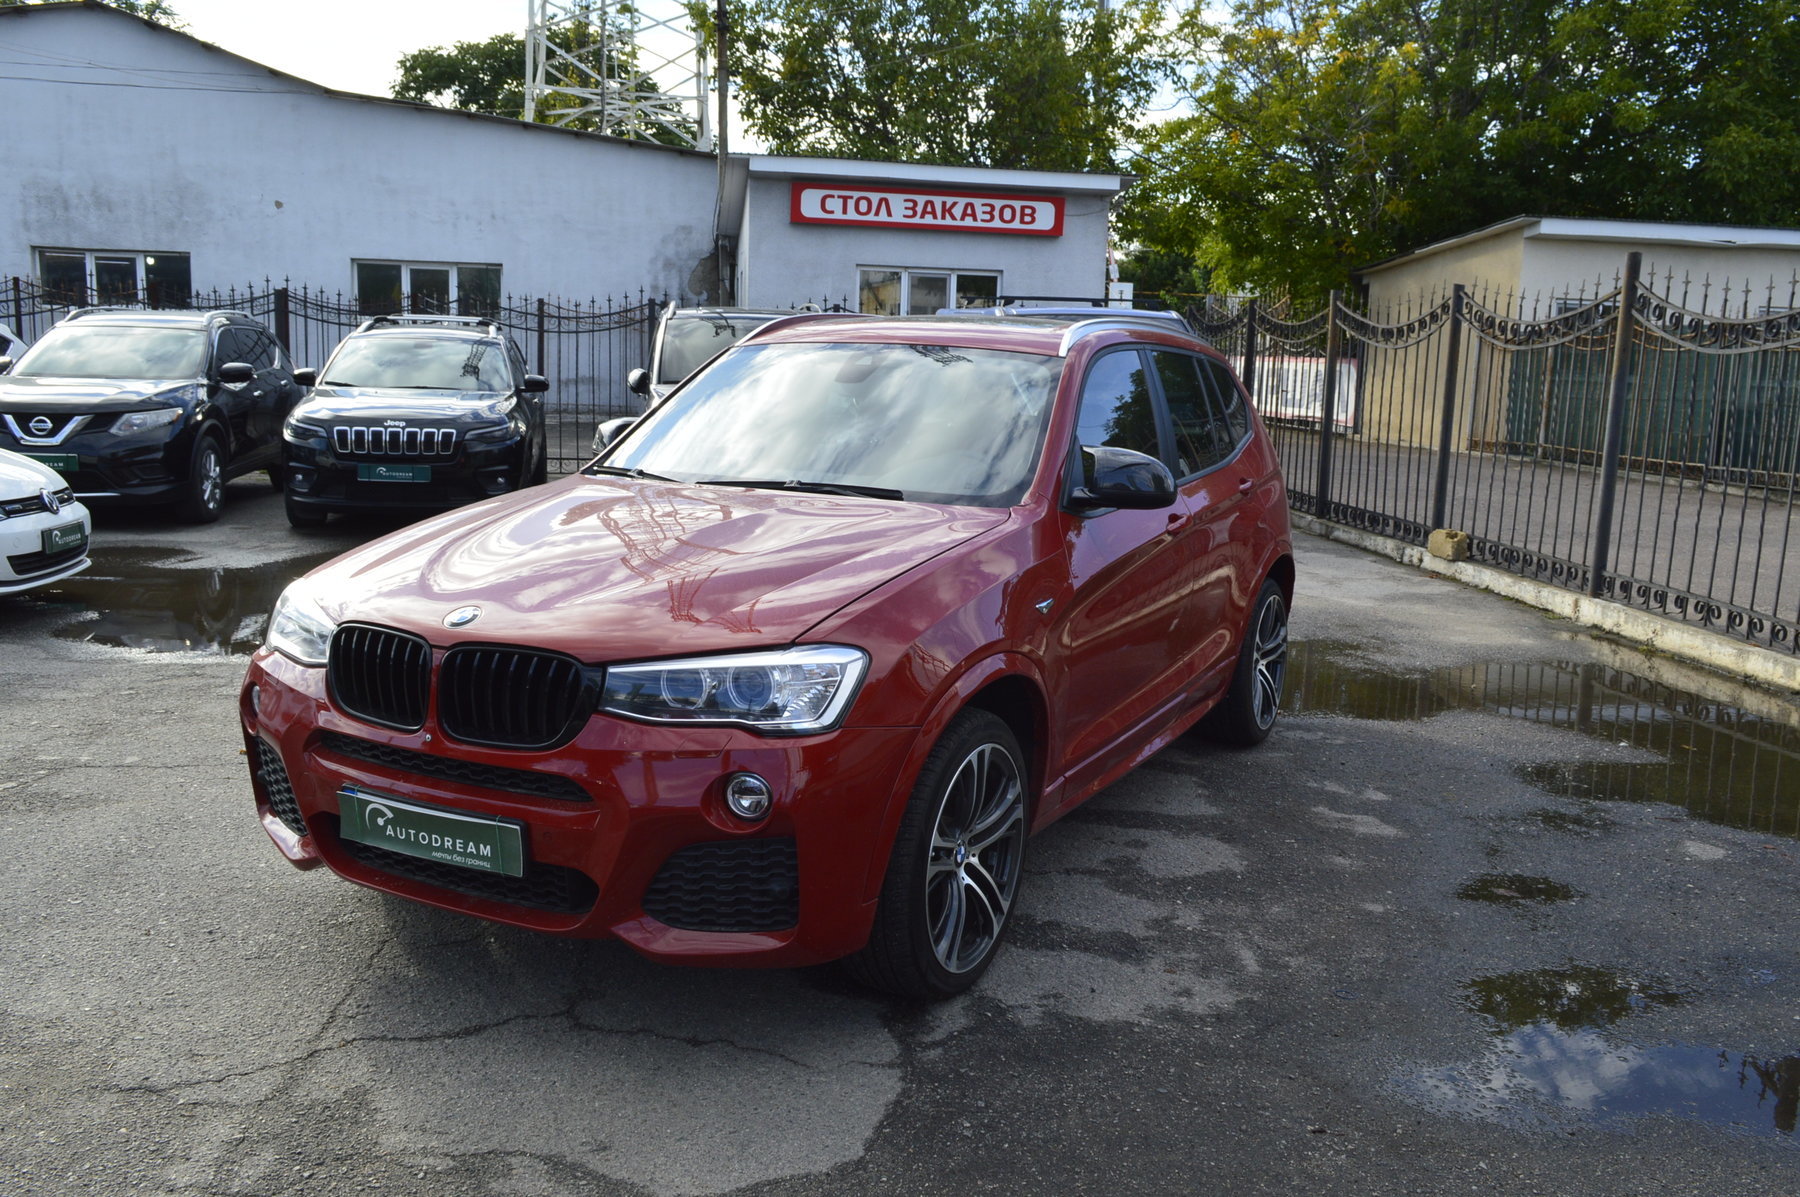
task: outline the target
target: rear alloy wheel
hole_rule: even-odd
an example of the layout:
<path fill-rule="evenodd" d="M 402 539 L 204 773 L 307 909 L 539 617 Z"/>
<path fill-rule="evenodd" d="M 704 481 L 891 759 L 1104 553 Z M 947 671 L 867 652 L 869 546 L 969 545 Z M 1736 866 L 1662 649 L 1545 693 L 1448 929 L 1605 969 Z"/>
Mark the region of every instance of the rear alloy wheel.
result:
<path fill-rule="evenodd" d="M 1252 612 L 1240 651 L 1238 663 L 1228 693 L 1203 724 L 1215 740 L 1243 747 L 1255 746 L 1267 738 L 1275 723 L 1281 700 L 1288 650 L 1288 607 L 1281 586 L 1272 579 L 1265 581 Z"/>
<path fill-rule="evenodd" d="M 208 523 L 216 521 L 220 516 L 223 504 L 225 452 L 217 433 L 208 430 L 200 433 L 196 441 L 184 494 L 180 502 L 181 515 L 191 523 Z"/>
<path fill-rule="evenodd" d="M 950 997 L 972 986 L 992 961 L 1004 933 L 1021 879 L 1027 815 L 1026 773 L 1018 745 L 1008 725 L 987 711 L 972 709 L 958 715 L 928 757 L 902 817 L 868 946 L 846 961 L 852 973 L 864 983 L 900 996 L 933 999 Z"/>

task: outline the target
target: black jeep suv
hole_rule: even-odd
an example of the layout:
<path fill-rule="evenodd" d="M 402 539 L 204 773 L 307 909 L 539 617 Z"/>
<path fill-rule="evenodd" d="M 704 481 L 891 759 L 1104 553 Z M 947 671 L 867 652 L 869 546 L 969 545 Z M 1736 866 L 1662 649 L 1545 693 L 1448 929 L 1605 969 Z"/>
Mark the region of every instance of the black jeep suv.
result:
<path fill-rule="evenodd" d="M 85 308 L 72 311 L 14 362 L 0 356 L 0 447 L 31 456 L 63 474 L 81 499 L 171 503 L 189 520 L 208 523 L 220 516 L 226 479 L 266 467 L 278 479 L 281 423 L 299 393 L 287 356 L 269 329 L 241 312 Z"/>
<path fill-rule="evenodd" d="M 288 416 L 284 430 L 287 516 L 295 527 L 317 527 L 334 511 L 447 508 L 544 482 L 548 472 L 547 444 L 542 395 L 549 387 L 543 377 L 528 373 L 517 345 L 495 323 L 472 317 L 395 314 L 368 319 L 339 344 L 322 370 L 298 370 L 297 379 L 314 390 Z"/>

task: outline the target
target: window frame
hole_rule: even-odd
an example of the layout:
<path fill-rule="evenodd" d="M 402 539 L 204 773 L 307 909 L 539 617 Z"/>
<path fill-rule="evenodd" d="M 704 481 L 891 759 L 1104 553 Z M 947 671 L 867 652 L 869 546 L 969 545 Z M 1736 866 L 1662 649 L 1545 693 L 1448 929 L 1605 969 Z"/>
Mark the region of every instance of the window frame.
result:
<path fill-rule="evenodd" d="M 900 275 L 900 288 L 897 315 L 918 314 L 909 312 L 912 300 L 912 279 L 914 275 L 943 277 L 947 280 L 946 291 L 951 306 L 955 307 L 962 277 L 993 279 L 995 304 L 1003 290 L 1004 271 L 997 269 L 990 269 L 920 266 L 903 266 L 887 264 L 859 264 L 856 269 L 857 311 L 862 314 L 888 314 L 864 311 L 862 307 L 863 284 L 865 275 L 876 272 L 893 273 Z"/>
<path fill-rule="evenodd" d="M 71 301 L 56 301 L 60 307 L 106 306 L 117 301 L 100 297 L 97 273 L 99 261 L 131 261 L 133 273 L 133 285 L 129 305 L 146 304 L 153 307 L 186 307 L 192 300 L 192 254 L 186 251 L 89 249 L 66 246 L 44 245 L 31 248 L 37 281 L 48 289 L 46 257 L 82 257 L 82 278 L 80 295 Z M 150 272 L 161 258 L 171 265 L 176 258 L 186 262 L 187 289 L 169 297 L 173 302 L 166 305 L 160 302 L 163 296 L 151 294 Z"/>
<path fill-rule="evenodd" d="M 1244 450 L 1251 436 L 1248 404 L 1236 375 L 1224 364 L 1205 354 L 1174 346 L 1146 345 L 1145 350 L 1152 354 L 1163 353 L 1186 358 L 1196 364 L 1196 382 L 1204 401 L 1208 403 L 1214 418 L 1233 435 L 1229 451 L 1204 468 L 1185 474 L 1178 473 L 1179 446 L 1176 442 L 1172 412 L 1162 382 L 1161 371 L 1153 367 L 1154 387 L 1168 432 L 1167 447 L 1164 462 L 1175 476 L 1179 487 L 1231 464 Z M 1230 417 L 1230 413 L 1218 388 L 1223 381 L 1229 381 L 1243 413 L 1243 431 L 1239 432 Z"/>
<path fill-rule="evenodd" d="M 364 316 L 396 314 L 469 315 L 483 316 L 491 313 L 479 311 L 463 311 L 464 300 L 462 278 L 463 269 L 495 271 L 494 308 L 499 309 L 502 295 L 503 264 L 495 262 L 432 260 L 417 260 L 377 257 L 373 258 L 352 258 L 350 267 L 353 303 Z M 394 267 L 400 270 L 400 308 L 384 307 L 378 311 L 364 300 L 361 289 L 361 269 L 366 266 Z M 415 270 L 445 270 L 448 280 L 444 312 L 417 313 L 412 306 L 415 293 L 411 276 Z"/>

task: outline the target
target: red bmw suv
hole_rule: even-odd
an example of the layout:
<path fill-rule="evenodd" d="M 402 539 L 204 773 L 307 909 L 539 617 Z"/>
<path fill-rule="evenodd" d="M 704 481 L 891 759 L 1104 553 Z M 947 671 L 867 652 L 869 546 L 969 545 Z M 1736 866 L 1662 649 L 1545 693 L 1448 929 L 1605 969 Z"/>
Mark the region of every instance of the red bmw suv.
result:
<path fill-rule="evenodd" d="M 968 988 L 991 961 L 1018 899 L 1028 838 L 1202 720 L 1223 740 L 1251 745 L 1269 734 L 1279 702 L 1294 574 L 1284 485 L 1268 438 L 1228 365 L 1180 328 L 1098 313 L 1095 318 L 791 316 L 768 325 L 687 381 L 576 476 L 410 526 L 319 567 L 281 595 L 242 689 L 241 714 L 260 822 L 288 860 L 421 902 L 543 932 L 616 937 L 659 961 L 723 965 L 798 965 L 845 957 L 856 976 L 891 993 L 940 998 Z"/>

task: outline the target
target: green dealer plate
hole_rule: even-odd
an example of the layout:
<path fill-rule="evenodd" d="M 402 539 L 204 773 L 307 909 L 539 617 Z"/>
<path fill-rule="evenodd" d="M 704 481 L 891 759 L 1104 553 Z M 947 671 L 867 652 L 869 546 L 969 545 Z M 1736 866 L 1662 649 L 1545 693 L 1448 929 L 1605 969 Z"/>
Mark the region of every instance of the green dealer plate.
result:
<path fill-rule="evenodd" d="M 338 792 L 341 837 L 403 854 L 481 871 L 521 877 L 525 868 L 522 827 L 514 822 L 413 804 L 348 785 Z"/>
<path fill-rule="evenodd" d="M 357 469 L 358 480 L 365 482 L 402 482 L 425 483 L 431 480 L 431 467 L 427 465 L 383 464 L 358 464 Z"/>
<path fill-rule="evenodd" d="M 77 523 L 45 529 L 41 534 L 41 546 L 44 553 L 56 553 L 80 546 L 86 543 L 87 537 L 86 530 L 82 524 Z"/>
<path fill-rule="evenodd" d="M 37 454 L 33 453 L 24 455 L 62 474 L 72 473 L 79 469 L 79 457 L 74 454 Z"/>

